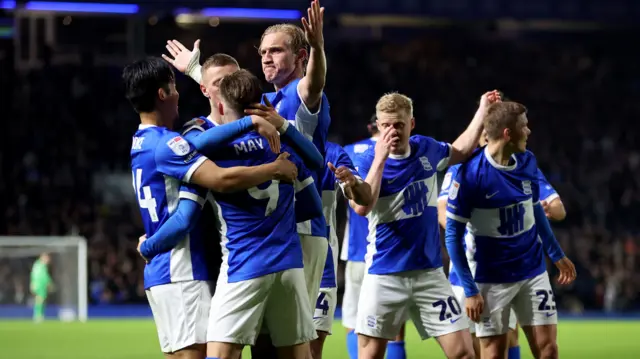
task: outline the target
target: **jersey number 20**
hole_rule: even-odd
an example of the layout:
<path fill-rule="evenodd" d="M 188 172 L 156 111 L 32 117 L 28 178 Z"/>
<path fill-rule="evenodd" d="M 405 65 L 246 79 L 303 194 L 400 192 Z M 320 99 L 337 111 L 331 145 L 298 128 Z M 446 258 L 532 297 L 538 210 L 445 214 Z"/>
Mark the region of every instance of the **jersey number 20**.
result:
<path fill-rule="evenodd" d="M 254 198 L 259 200 L 264 199 L 268 199 L 267 205 L 265 211 L 265 216 L 269 216 L 273 212 L 277 206 L 279 197 L 279 180 L 272 180 L 268 187 L 264 189 L 260 189 L 257 187 L 253 187 L 248 189 L 249 195 Z"/>
<path fill-rule="evenodd" d="M 157 214 L 157 204 L 155 198 L 152 197 L 151 186 L 145 186 L 141 188 L 142 176 L 142 169 L 137 169 L 135 173 L 133 173 L 134 189 L 137 195 L 139 205 L 141 209 L 147 209 L 149 212 L 149 217 L 153 223 L 160 221 Z"/>

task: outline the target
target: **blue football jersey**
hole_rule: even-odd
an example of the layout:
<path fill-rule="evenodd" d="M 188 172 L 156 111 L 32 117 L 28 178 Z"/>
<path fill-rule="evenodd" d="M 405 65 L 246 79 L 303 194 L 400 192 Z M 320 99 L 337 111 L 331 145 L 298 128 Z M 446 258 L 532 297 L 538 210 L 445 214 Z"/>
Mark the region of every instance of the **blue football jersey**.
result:
<path fill-rule="evenodd" d="M 206 190 L 194 185 L 183 185 L 182 181 L 188 183 L 193 173 L 207 159 L 194 149 L 192 145 L 177 133 L 162 127 L 147 125 L 140 125 L 134 136 L 131 151 L 131 163 L 133 178 L 133 185 L 138 201 L 147 238 L 152 236 L 176 209 L 180 199 L 194 200 L 203 206 Z M 145 288 L 175 282 L 194 280 L 210 280 L 210 275 L 204 253 L 201 233 L 197 229 L 193 231 L 172 250 L 155 256 L 145 267 L 144 272 Z"/>
<path fill-rule="evenodd" d="M 273 180 L 247 190 L 231 193 L 214 193 L 219 230 L 222 239 L 223 259 L 221 274 L 226 274 L 229 282 L 235 282 L 246 280 L 289 269 L 303 267 L 300 239 L 296 231 L 294 204 L 294 194 L 308 186 L 314 186 L 310 171 L 304 165 L 302 161 L 290 147 L 283 145 L 281 151 L 291 153 L 290 159 L 298 166 L 298 179 L 295 185 L 283 183 Z M 227 146 L 217 151 L 211 158 L 219 167 L 254 166 L 274 161 L 278 157 L 270 149 L 266 139 L 255 132 L 251 132 L 233 141 Z"/>
<path fill-rule="evenodd" d="M 476 262 L 475 281 L 481 283 L 510 283 L 534 277 L 545 271 L 543 247 L 539 240 L 535 220 L 533 206 L 538 203 L 540 194 L 536 158 L 530 151 L 513 155 L 513 164 L 506 166 L 498 165 L 485 149 L 477 149 L 472 158 L 461 166 L 452 182 L 448 192 L 447 217 L 460 222 L 467 223 L 467 230 L 473 237 L 473 244 L 475 251 L 473 258 Z"/>
<path fill-rule="evenodd" d="M 345 231 L 341 252 L 341 259 L 344 261 L 364 262 L 367 249 L 368 223 L 367 218 L 359 215 L 349 206 L 347 206 L 347 224 Z M 371 148 L 375 147 L 376 139 L 369 138 L 346 146 L 345 145 L 344 150 L 353 162 L 355 162 L 355 157 L 361 155 Z"/>
<path fill-rule="evenodd" d="M 554 199 L 559 197 L 558 193 L 555 190 L 549 183 L 539 168 L 537 168 L 537 174 L 540 191 L 540 200 L 552 201 Z M 467 231 L 466 230 L 463 245 L 465 252 L 472 274 L 474 274 L 476 270 L 476 263 L 474 259 L 475 253 L 475 245 L 474 236 Z M 452 179 L 456 177 L 458 170 L 461 165 L 457 164 L 449 168 L 443 181 L 442 188 L 440 193 L 439 200 L 447 200 Z M 450 264 L 449 279 L 451 284 L 455 286 L 462 286 L 460 279 L 452 262 Z"/>
<path fill-rule="evenodd" d="M 329 243 L 330 244 L 321 284 L 321 288 L 331 288 L 336 287 L 336 282 L 335 265 L 333 257 L 333 248 L 338 248 L 338 240 L 336 232 L 336 227 L 337 223 L 336 216 L 337 199 L 339 184 L 333 172 L 325 165 L 325 171 L 321 181 L 322 197 L 323 213 L 327 222 Z M 337 168 L 344 166 L 352 171 L 356 177 L 359 177 L 351 160 L 341 146 L 335 143 L 327 142 L 325 157 L 325 162 L 330 162 Z"/>
<path fill-rule="evenodd" d="M 429 137 L 415 135 L 410 138 L 408 153 L 400 156 L 390 155 L 386 162 L 383 173 L 379 197 L 372 211 L 368 214 L 369 228 L 367 252 L 365 259 L 370 274 L 389 274 L 413 270 L 419 270 L 442 267 L 439 226 L 437 220 L 437 171 L 446 169 L 450 158 L 451 148 L 449 144 L 436 141 Z M 358 173 L 366 179 L 375 155 L 374 148 L 370 148 L 361 156 L 357 156 L 354 161 Z"/>
<path fill-rule="evenodd" d="M 296 129 L 314 144 L 320 153 L 324 154 L 331 120 L 329 104 L 327 97 L 323 94 L 317 111 L 312 113 L 306 106 L 298 94 L 298 85 L 301 79 L 296 79 L 278 91 L 264 94 L 275 108 L 280 115 L 294 125 Z M 326 237 L 326 221 L 322 218 L 317 218 L 309 221 L 299 223 L 297 227 L 298 233 L 308 235 L 320 237 Z M 324 168 L 313 173 L 314 178 L 318 192 L 321 194 L 320 183 L 320 178 L 323 176 Z"/>
<path fill-rule="evenodd" d="M 543 201 L 550 202 L 559 197 L 558 193 L 548 181 L 540 169 L 538 167 L 537 174 L 539 183 L 540 193 L 540 200 Z"/>

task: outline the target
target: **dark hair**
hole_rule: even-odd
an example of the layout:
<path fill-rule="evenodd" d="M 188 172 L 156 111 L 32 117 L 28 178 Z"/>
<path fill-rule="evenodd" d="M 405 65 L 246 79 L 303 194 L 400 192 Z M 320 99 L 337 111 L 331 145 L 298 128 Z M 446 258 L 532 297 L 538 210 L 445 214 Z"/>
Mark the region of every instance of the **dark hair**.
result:
<path fill-rule="evenodd" d="M 374 113 L 369 120 L 367 127 L 370 134 L 373 135 L 379 132 L 378 128 L 377 127 L 377 117 L 375 113 Z"/>
<path fill-rule="evenodd" d="M 162 88 L 169 92 L 169 84 L 175 82 L 175 76 L 173 70 L 167 62 L 158 57 L 148 57 L 148 58 L 137 61 L 125 67 L 122 74 L 122 79 L 125 86 L 125 95 L 127 99 L 138 113 L 151 112 L 155 109 L 155 103 L 157 96 L 158 89 Z"/>
<path fill-rule="evenodd" d="M 238 61 L 233 57 L 227 54 L 221 53 L 216 53 L 206 59 L 202 66 L 202 71 L 204 71 L 211 67 L 216 66 L 221 66 L 234 65 L 240 68 Z"/>
<path fill-rule="evenodd" d="M 242 113 L 246 109 L 252 104 L 261 102 L 262 91 L 260 80 L 250 72 L 246 70 L 240 70 L 224 77 L 220 82 L 219 89 L 221 98 L 229 105 L 230 109 L 238 113 Z"/>
<path fill-rule="evenodd" d="M 488 139 L 497 139 L 501 137 L 504 129 L 507 128 L 515 130 L 517 122 L 521 115 L 525 114 L 527 110 L 525 106 L 516 102 L 506 101 L 508 102 L 497 102 L 490 105 L 487 111 L 487 114 L 484 120 L 484 126 Z"/>

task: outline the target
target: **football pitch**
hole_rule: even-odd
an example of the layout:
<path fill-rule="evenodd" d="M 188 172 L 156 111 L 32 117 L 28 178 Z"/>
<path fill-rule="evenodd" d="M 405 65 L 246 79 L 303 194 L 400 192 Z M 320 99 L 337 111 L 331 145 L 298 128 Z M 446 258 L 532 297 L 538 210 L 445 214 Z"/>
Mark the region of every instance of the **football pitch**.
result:
<path fill-rule="evenodd" d="M 163 358 L 160 353 L 153 321 L 141 319 L 142 320 L 91 320 L 86 323 L 65 323 L 53 321 L 36 324 L 26 321 L 0 321 L 0 357 L 10 359 L 56 359 L 60 358 L 105 359 L 140 359 Z M 566 359 L 580 359 L 591 358 L 595 359 L 640 358 L 640 321 L 586 321 L 562 321 L 559 326 L 559 337 L 560 357 Z M 444 358 L 435 341 L 431 340 L 421 342 L 414 328 L 409 327 L 407 331 L 407 358 Z M 334 334 L 325 342 L 324 359 L 347 359 L 344 331 L 339 322 L 334 325 Z M 522 358 L 532 358 L 526 345 L 526 341 L 522 336 Z M 251 358 L 247 350 L 243 358 Z"/>

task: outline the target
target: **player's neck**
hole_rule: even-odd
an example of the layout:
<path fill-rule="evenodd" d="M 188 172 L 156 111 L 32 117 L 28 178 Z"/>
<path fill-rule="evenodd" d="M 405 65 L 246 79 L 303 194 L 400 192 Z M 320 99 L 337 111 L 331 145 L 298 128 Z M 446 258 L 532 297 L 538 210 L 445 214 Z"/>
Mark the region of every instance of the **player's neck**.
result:
<path fill-rule="evenodd" d="M 207 117 L 216 124 L 219 125 L 223 123 L 222 118 L 218 110 L 212 108 L 210 115 Z"/>
<path fill-rule="evenodd" d="M 496 163 L 503 166 L 507 166 L 510 164 L 511 158 L 514 153 L 513 151 L 509 149 L 502 142 L 496 141 L 498 142 L 487 143 L 487 152 L 493 159 Z"/>
<path fill-rule="evenodd" d="M 172 128 L 173 124 L 166 120 L 162 118 L 162 117 L 158 112 L 154 111 L 155 112 L 140 113 L 140 121 L 142 125 L 150 125 L 162 127 Z"/>
<path fill-rule="evenodd" d="M 243 114 L 239 114 L 232 111 L 230 111 L 226 113 L 225 112 L 224 116 L 221 116 L 220 121 L 220 123 L 224 123 L 224 124 L 233 122 L 238 120 L 244 117 L 244 115 Z"/>
<path fill-rule="evenodd" d="M 288 84 L 297 79 L 305 77 L 304 76 L 304 71 L 300 69 L 296 69 L 284 80 L 280 83 L 276 84 L 274 82 L 274 85 L 276 92 L 287 86 Z"/>

